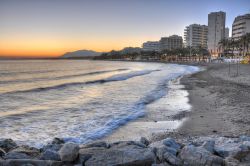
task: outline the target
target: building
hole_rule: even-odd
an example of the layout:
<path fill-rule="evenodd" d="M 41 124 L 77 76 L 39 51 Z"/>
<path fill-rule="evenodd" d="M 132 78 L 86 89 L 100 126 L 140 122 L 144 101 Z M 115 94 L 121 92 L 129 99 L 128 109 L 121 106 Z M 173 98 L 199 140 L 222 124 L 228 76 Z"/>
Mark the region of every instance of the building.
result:
<path fill-rule="evenodd" d="M 162 37 L 160 41 L 160 49 L 161 51 L 165 50 L 169 50 L 178 48 L 182 48 L 183 46 L 183 40 L 181 36 L 175 35 L 171 35 L 173 36 L 166 37 Z"/>
<path fill-rule="evenodd" d="M 145 51 L 158 51 L 156 52 L 160 51 L 160 45 L 159 41 L 148 41 L 142 44 L 142 50 Z"/>
<path fill-rule="evenodd" d="M 212 56 L 218 56 L 219 52 L 219 48 L 218 44 L 221 40 L 225 38 L 225 27 L 226 13 L 221 11 L 219 12 L 213 12 L 208 15 L 208 40 L 207 47 L 208 45 L 208 50 Z"/>
<path fill-rule="evenodd" d="M 225 29 L 225 39 L 229 39 L 229 28 L 227 26 Z"/>
<path fill-rule="evenodd" d="M 239 37 L 241 37 L 247 33 L 250 33 L 250 14 L 244 14 L 246 15 L 237 16 L 234 20 L 232 27 L 232 39 L 237 40 L 241 38 Z"/>
<path fill-rule="evenodd" d="M 207 40 L 208 30 L 208 26 L 204 25 L 194 24 L 192 24 L 188 26 L 187 25 L 184 31 L 184 35 L 185 47 L 198 47 L 207 48 Z"/>
<path fill-rule="evenodd" d="M 126 47 L 121 50 L 120 51 L 121 54 L 127 54 L 136 53 L 140 53 L 141 52 L 141 48 L 137 47 Z"/>

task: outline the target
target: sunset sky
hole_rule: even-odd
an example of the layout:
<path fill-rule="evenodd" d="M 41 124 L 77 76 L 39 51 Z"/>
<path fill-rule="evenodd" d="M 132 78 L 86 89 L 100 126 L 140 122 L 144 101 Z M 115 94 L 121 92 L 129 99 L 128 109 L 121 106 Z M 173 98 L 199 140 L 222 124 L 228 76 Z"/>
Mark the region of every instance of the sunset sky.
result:
<path fill-rule="evenodd" d="M 73 51 L 83 49 L 90 49 L 98 51 L 109 51 L 113 49 L 118 50 L 128 46 L 140 46 L 144 41 L 153 40 L 158 40 L 163 36 L 167 36 L 175 34 L 183 36 L 185 26 L 194 23 L 203 24 L 207 24 L 207 16 L 210 11 L 226 11 L 226 25 L 231 29 L 232 23 L 235 17 L 242 14 L 250 13 L 250 0 L 0 0 L 0 56 L 59 56 L 69 51 Z"/>

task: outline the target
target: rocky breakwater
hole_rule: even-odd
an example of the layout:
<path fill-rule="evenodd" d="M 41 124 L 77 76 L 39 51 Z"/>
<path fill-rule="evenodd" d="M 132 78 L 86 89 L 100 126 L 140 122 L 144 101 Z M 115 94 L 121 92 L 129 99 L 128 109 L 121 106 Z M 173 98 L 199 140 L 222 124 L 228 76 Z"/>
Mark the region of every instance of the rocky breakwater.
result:
<path fill-rule="evenodd" d="M 112 143 L 102 142 L 95 142 L 90 144 L 80 145 L 68 142 L 66 144 L 62 139 L 55 138 L 52 142 L 40 149 L 23 145 L 19 146 L 11 139 L 0 139 L 0 166 L 20 166 L 24 165 L 35 166 L 78 166 L 82 165 L 89 166 L 107 166 L 124 165 L 128 166 L 132 165 L 155 166 L 170 166 L 168 165 L 179 166 L 236 166 L 241 165 L 243 166 L 250 165 L 250 137 L 246 136 L 237 137 L 237 138 L 213 136 L 207 137 L 197 137 L 178 139 L 167 138 L 156 142 L 151 142 L 145 138 L 143 138 L 139 141 L 121 141 Z"/>

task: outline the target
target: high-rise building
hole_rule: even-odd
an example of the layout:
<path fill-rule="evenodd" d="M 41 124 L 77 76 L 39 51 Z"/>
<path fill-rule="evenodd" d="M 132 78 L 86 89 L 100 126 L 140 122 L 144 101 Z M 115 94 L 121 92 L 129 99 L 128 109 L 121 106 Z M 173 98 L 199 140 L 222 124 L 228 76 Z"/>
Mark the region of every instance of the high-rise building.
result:
<path fill-rule="evenodd" d="M 250 33 L 250 14 L 244 14 L 246 15 L 237 16 L 234 20 L 232 27 L 232 38 L 235 40 L 241 39 L 239 38 L 241 37 L 247 33 Z"/>
<path fill-rule="evenodd" d="M 194 24 L 192 24 L 188 26 L 187 25 L 184 31 L 184 35 L 185 47 L 198 47 L 207 48 L 207 40 L 208 30 L 208 26 L 204 25 Z"/>
<path fill-rule="evenodd" d="M 159 41 L 148 41 L 142 44 L 142 50 L 145 51 L 160 51 L 160 45 Z"/>
<path fill-rule="evenodd" d="M 160 49 L 161 51 L 166 50 L 170 50 L 178 48 L 182 48 L 183 46 L 183 40 L 181 36 L 175 35 L 171 35 L 173 36 L 166 37 L 162 37 L 160 41 Z"/>
<path fill-rule="evenodd" d="M 207 46 L 208 44 L 208 50 L 212 56 L 218 56 L 219 51 L 219 47 L 218 43 L 223 39 L 225 38 L 225 27 L 226 13 L 221 11 L 219 12 L 213 12 L 208 15 L 208 41 Z"/>
<path fill-rule="evenodd" d="M 225 29 L 225 39 L 228 39 L 229 37 L 229 28 L 227 26 Z"/>

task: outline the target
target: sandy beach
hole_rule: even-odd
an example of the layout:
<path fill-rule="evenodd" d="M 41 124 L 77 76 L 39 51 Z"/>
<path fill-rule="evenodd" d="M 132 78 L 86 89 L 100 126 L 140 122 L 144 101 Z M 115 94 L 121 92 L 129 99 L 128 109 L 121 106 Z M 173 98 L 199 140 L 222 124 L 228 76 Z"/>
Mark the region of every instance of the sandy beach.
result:
<path fill-rule="evenodd" d="M 148 110 L 146 117 L 141 118 L 122 127 L 112 134 L 104 139 L 105 141 L 124 140 L 137 140 L 142 136 L 147 137 L 150 141 L 155 141 L 163 139 L 169 136 L 176 138 L 182 138 L 186 137 L 215 135 L 235 137 L 241 135 L 250 135 L 250 101 L 250 65 L 239 65 L 239 75 L 236 77 L 237 69 L 237 64 L 230 64 L 230 76 L 229 73 L 229 64 L 198 64 L 204 70 L 195 74 L 184 76 L 179 82 L 188 93 L 189 104 L 191 105 L 191 111 L 184 111 L 179 113 L 173 117 L 169 113 L 163 112 L 151 112 Z M 173 121 L 169 121 L 171 117 Z M 172 126 L 173 130 L 169 130 Z"/>
<path fill-rule="evenodd" d="M 207 65 L 207 70 L 188 76 L 184 77 L 181 81 L 185 86 L 189 93 L 189 97 L 192 107 L 192 111 L 188 114 L 189 120 L 185 122 L 179 130 L 180 133 L 186 136 L 195 136 L 215 134 L 227 136 L 250 135 L 250 101 L 250 65 L 239 65 L 239 76 L 235 76 L 237 69 L 237 65 L 231 65 L 231 72 L 229 77 L 229 65 L 223 64 L 213 64 L 208 66 Z"/>

